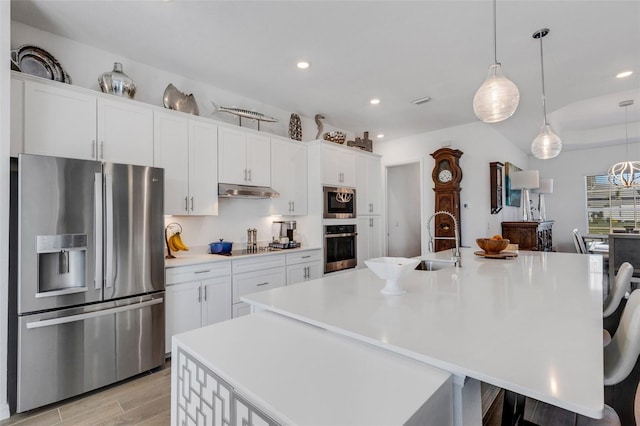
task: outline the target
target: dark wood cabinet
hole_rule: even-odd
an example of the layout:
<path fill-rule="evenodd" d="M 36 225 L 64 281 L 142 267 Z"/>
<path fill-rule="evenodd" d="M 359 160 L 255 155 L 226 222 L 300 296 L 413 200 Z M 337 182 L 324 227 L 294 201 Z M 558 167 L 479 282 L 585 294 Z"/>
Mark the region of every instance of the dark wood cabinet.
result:
<path fill-rule="evenodd" d="M 512 244 L 518 244 L 520 250 L 547 251 L 552 251 L 552 228 L 554 221 L 550 220 L 541 222 L 533 221 L 502 222 L 502 234 L 503 238 L 509 239 Z"/>
<path fill-rule="evenodd" d="M 503 206 L 503 194 L 503 163 L 497 162 L 490 162 L 490 192 L 491 210 L 491 214 L 496 214 L 502 210 Z"/>

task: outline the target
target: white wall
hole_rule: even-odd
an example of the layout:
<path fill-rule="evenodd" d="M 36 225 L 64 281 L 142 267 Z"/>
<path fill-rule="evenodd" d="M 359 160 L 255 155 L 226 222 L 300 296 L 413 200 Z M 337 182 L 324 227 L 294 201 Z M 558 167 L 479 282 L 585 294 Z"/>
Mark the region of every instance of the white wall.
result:
<path fill-rule="evenodd" d="M 73 85 L 99 91 L 98 78 L 102 73 L 113 70 L 113 62 L 122 62 L 123 71 L 136 82 L 136 100 L 155 105 L 162 106 L 162 99 L 166 87 L 170 82 L 183 93 L 193 93 L 201 116 L 238 125 L 238 117 L 227 113 L 218 113 L 214 115 L 210 100 L 224 106 L 236 106 L 260 112 L 278 119 L 276 123 L 261 122 L 260 126 L 262 131 L 287 137 L 290 114 L 295 111 L 286 111 L 271 105 L 233 93 L 204 82 L 195 81 L 139 62 L 132 58 L 121 57 L 117 52 L 109 52 L 55 35 L 12 20 L 11 25 L 11 48 L 17 48 L 24 44 L 33 44 L 46 50 L 56 58 L 71 77 Z M 317 126 L 312 118 L 301 116 L 304 141 L 314 140 L 317 132 Z M 257 128 L 257 123 L 244 119 L 243 127 Z M 336 130 L 345 131 L 334 127 L 324 121 L 324 132 Z M 346 131 L 348 139 L 353 139 L 353 132 Z"/>
<path fill-rule="evenodd" d="M 571 232 L 575 227 L 584 234 L 587 230 L 586 198 L 585 187 L 585 175 L 605 174 L 610 166 L 621 161 L 640 159 L 640 144 L 629 144 L 629 158 L 627 157 L 625 145 L 612 146 L 571 151 L 564 151 L 556 158 L 549 160 L 530 159 L 530 169 L 539 169 L 540 177 L 554 178 L 554 193 L 545 195 L 547 218 L 555 220 L 553 231 L 554 246 L 560 251 L 575 252 Z"/>
<path fill-rule="evenodd" d="M 8 244 L 9 202 L 9 157 L 10 135 L 10 67 L 8 59 L 0 62 L 0 85 L 0 201 L 0 241 L 4 241 L 0 248 L 0 419 L 9 418 L 9 409 L 7 401 L 7 354 L 8 280 Z M 9 39 L 10 29 L 10 1 L 0 1 L 0 58 L 8 58 L 10 53 Z"/>
<path fill-rule="evenodd" d="M 374 152 L 382 155 L 382 166 L 422 161 L 422 230 L 423 253 L 427 251 L 427 220 L 434 211 L 434 202 L 433 182 L 431 177 L 434 161 L 430 154 L 444 145 L 450 144 L 452 148 L 464 151 L 459 163 L 464 174 L 461 184 L 461 241 L 464 246 L 476 247 L 475 239 L 501 233 L 501 221 L 518 220 L 519 208 L 505 206 L 498 214 L 492 215 L 490 207 L 490 192 L 489 163 L 494 161 L 511 162 L 523 169 L 528 169 L 529 155 L 504 138 L 489 125 L 481 122 L 480 122 L 412 136 L 396 140 L 374 143 Z"/>

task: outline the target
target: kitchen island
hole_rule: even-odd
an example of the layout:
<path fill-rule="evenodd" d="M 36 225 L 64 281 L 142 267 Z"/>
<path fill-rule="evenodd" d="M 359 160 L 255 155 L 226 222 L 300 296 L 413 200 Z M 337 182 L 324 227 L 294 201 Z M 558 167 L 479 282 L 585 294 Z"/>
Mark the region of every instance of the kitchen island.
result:
<path fill-rule="evenodd" d="M 445 426 L 453 424 L 452 379 L 449 373 L 379 348 L 375 348 L 270 312 L 262 312 L 180 334 L 173 338 L 171 424 L 236 425 L 367 425 Z"/>
<path fill-rule="evenodd" d="M 456 424 L 481 424 L 479 380 L 591 417 L 600 417 L 603 411 L 602 290 L 602 256 L 547 252 L 521 252 L 514 259 L 489 259 L 474 255 L 474 249 L 462 249 L 462 268 L 451 267 L 433 271 L 410 271 L 401 282 L 407 293 L 400 296 L 386 296 L 379 293 L 386 283 L 367 269 L 335 275 L 297 285 L 244 296 L 242 300 L 252 305 L 254 311 L 267 310 L 403 355 L 454 374 L 454 415 Z M 433 259 L 449 259 L 450 251 L 430 254 Z"/>

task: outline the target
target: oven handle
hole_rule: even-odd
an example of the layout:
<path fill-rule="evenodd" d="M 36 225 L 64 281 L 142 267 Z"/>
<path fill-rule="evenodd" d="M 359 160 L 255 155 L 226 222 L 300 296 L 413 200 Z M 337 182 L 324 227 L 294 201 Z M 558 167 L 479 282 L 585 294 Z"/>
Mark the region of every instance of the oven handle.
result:
<path fill-rule="evenodd" d="M 324 238 L 333 238 L 344 237 L 355 236 L 359 234 L 357 233 L 345 233 L 341 234 L 325 234 Z"/>

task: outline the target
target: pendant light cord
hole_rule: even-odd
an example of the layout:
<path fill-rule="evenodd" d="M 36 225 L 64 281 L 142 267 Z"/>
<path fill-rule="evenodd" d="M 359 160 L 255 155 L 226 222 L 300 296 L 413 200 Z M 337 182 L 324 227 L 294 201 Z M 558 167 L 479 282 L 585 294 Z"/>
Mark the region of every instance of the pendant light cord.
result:
<path fill-rule="evenodd" d="M 493 3 L 493 17 L 494 37 L 494 64 L 499 64 L 497 58 L 497 29 L 496 8 L 496 0 L 494 0 Z"/>
<path fill-rule="evenodd" d="M 544 73 L 543 47 L 542 36 L 538 39 L 540 39 L 540 46 L 541 68 L 542 91 L 543 116 L 544 118 L 544 125 L 548 125 L 547 117 L 546 104 L 545 84 Z"/>
<path fill-rule="evenodd" d="M 628 162 L 629 160 L 628 141 L 628 105 L 625 105 L 625 130 L 626 150 L 626 156 Z"/>

